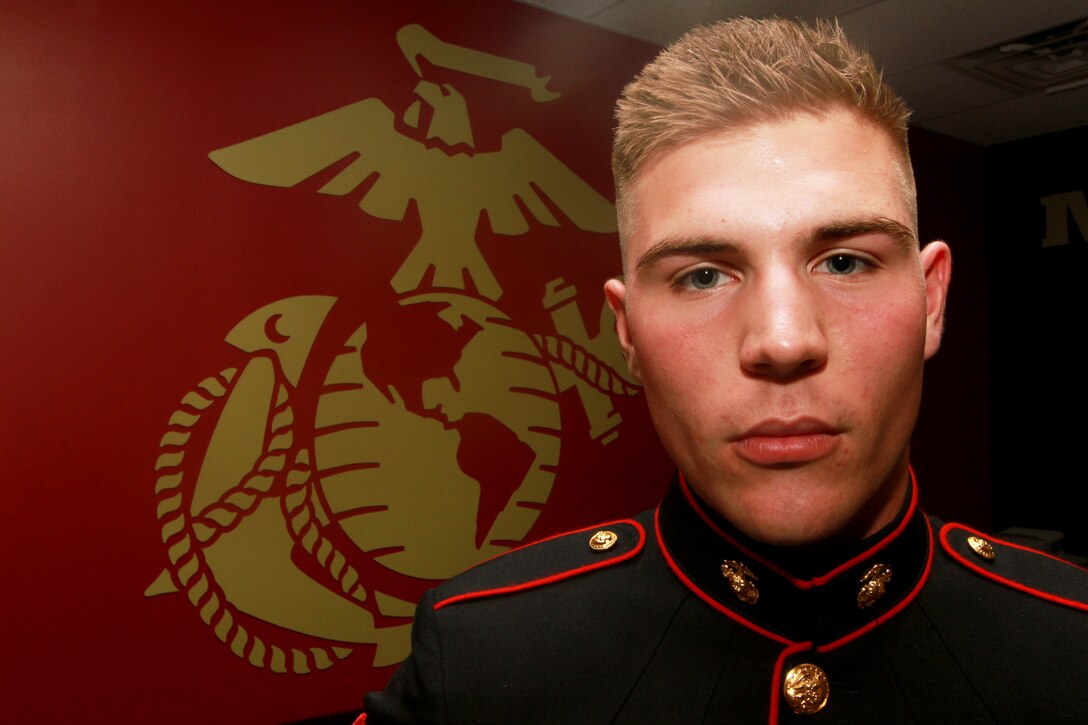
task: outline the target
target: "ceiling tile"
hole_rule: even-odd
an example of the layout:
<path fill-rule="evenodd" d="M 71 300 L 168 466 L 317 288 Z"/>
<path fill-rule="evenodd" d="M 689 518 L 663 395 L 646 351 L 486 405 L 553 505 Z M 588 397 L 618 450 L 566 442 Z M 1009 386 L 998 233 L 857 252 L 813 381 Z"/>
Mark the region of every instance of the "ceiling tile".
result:
<path fill-rule="evenodd" d="M 1032 96 L 1013 98 L 1004 102 L 928 120 L 923 124 L 925 128 L 980 145 L 986 146 L 1088 125 L 1088 86 L 1058 94 L 1039 94 Z"/>
<path fill-rule="evenodd" d="M 932 0 L 882 0 L 841 15 L 840 20 L 851 40 L 865 44 L 890 74 L 950 58 L 1088 16 L 1088 4 L 1083 0 L 1047 0 L 1043 2 L 1025 2 L 1021 0 L 958 0 L 951 2 Z"/>
<path fill-rule="evenodd" d="M 888 74 L 885 79 L 908 103 L 913 110 L 912 121 L 922 125 L 930 119 L 1007 101 L 1015 95 L 992 84 L 966 76 L 959 72 L 938 64 L 933 64 L 896 74 Z"/>

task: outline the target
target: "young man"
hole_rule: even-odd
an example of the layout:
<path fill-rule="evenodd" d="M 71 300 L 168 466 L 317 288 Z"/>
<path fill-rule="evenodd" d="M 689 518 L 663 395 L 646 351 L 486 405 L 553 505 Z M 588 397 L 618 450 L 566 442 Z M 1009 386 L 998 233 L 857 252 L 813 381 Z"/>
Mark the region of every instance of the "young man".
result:
<path fill-rule="evenodd" d="M 1084 723 L 1088 697 L 1076 678 L 1088 661 L 1088 575 L 1069 564 L 927 518 L 919 509 L 907 448 L 919 406 L 924 363 L 939 347 L 952 261 L 944 242 L 918 243 L 914 185 L 906 141 L 907 108 L 882 82 L 870 59 L 850 46 L 835 26 L 739 20 L 696 29 L 661 54 L 623 93 L 613 153 L 624 275 L 604 286 L 631 373 L 642 382 L 655 426 L 680 473 L 659 508 L 638 517 L 547 540 L 481 565 L 427 593 L 417 611 L 413 653 L 382 693 L 367 696 L 368 723 L 417 722 L 550 723 L 776 723 L 816 716 L 815 722 Z"/>

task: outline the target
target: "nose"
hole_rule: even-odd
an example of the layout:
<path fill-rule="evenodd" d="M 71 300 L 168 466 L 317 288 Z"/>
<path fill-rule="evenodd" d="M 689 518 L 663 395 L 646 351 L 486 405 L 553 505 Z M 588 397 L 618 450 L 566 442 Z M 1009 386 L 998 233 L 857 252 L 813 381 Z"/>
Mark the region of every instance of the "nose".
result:
<path fill-rule="evenodd" d="M 822 368 L 827 363 L 828 345 L 817 294 L 804 273 L 779 270 L 752 284 L 747 293 L 744 308 L 744 335 L 741 341 L 740 360 L 743 369 L 751 375 L 788 380 Z"/>

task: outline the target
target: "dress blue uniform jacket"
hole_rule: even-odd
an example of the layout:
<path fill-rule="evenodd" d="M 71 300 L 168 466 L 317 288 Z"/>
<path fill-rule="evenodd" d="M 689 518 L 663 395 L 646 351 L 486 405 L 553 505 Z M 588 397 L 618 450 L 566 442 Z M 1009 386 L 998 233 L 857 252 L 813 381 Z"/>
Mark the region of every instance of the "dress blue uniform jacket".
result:
<path fill-rule="evenodd" d="M 541 541 L 484 563 L 428 592 L 419 604 L 413 631 L 413 651 L 382 692 L 365 697 L 366 723 L 491 723 L 495 724 L 692 723 L 1008 723 L 1038 725 L 1088 724 L 1088 571 L 1062 560 L 925 516 L 918 506 L 915 483 L 895 521 L 854 548 L 800 559 L 745 539 L 705 506 L 680 477 L 655 511 Z M 814 665 L 827 681 L 808 695 L 785 684 L 787 675 L 800 665 Z M 816 698 L 827 700 L 815 714 L 802 713 Z"/>

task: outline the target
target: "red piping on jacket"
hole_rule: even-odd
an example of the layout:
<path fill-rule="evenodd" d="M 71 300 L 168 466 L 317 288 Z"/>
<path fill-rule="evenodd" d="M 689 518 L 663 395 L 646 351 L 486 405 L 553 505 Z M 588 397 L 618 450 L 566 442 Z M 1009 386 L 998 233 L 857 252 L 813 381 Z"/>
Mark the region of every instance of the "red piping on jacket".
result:
<path fill-rule="evenodd" d="M 548 537 L 529 545 L 536 546 L 556 538 L 595 530 L 605 526 L 623 523 L 631 525 L 638 532 L 639 538 L 637 545 L 630 551 L 616 557 L 605 559 L 590 565 L 564 571 L 544 577 L 512 585 L 466 593 L 453 596 L 435 603 L 433 609 L 436 611 L 448 605 L 463 601 L 503 595 L 526 590 L 572 578 L 588 572 L 623 562 L 635 556 L 644 548 L 646 536 L 645 531 L 639 523 L 631 519 L 624 519 Z M 504 556 L 521 549 L 516 549 L 499 556 Z"/>
<path fill-rule="evenodd" d="M 1048 601 L 1082 611 L 1088 611 L 1088 602 L 1079 602 L 1042 591 L 1003 577 L 967 558 L 954 549 L 948 539 L 949 533 L 953 530 L 958 529 L 992 542 L 996 542 L 1004 546 L 1029 552 L 1035 555 L 1046 557 L 1078 569 L 1075 564 L 1032 548 L 997 539 L 961 524 L 946 524 L 940 531 L 941 544 L 947 554 L 967 568 L 986 578 L 998 583 Z"/>
<path fill-rule="evenodd" d="M 770 690 L 771 699 L 768 722 L 772 725 L 778 723 L 783 672 L 785 660 L 791 655 L 808 650 L 826 653 L 851 642 L 895 616 L 917 598 L 930 575 L 934 556 L 934 542 L 932 528 L 927 517 L 927 555 L 925 567 L 918 581 L 907 595 L 890 610 L 865 625 L 837 640 L 815 647 L 812 642 L 794 642 L 771 632 L 745 619 L 719 603 L 703 591 L 683 573 L 665 546 L 660 527 L 659 510 L 655 512 L 655 531 L 660 549 L 669 567 L 685 586 L 713 608 L 745 627 L 774 641 L 786 645 L 776 660 Z M 913 516 L 917 506 L 917 483 L 911 469 L 911 499 L 907 514 L 894 531 L 861 554 L 820 577 L 805 581 L 792 577 L 776 566 L 742 546 L 713 523 L 694 497 L 681 473 L 681 488 L 690 505 L 710 528 L 725 540 L 785 578 L 800 589 L 807 589 L 824 584 L 846 569 L 875 554 L 884 548 L 904 530 Z"/>

